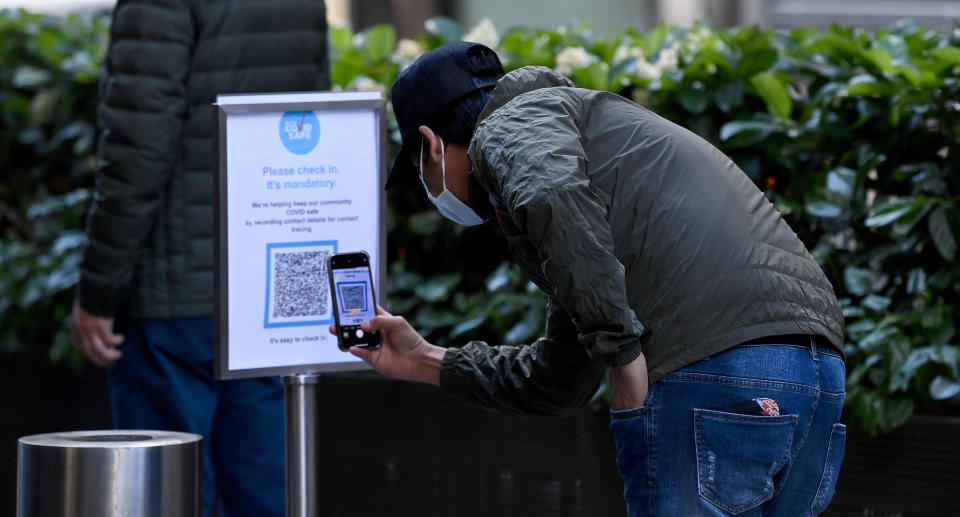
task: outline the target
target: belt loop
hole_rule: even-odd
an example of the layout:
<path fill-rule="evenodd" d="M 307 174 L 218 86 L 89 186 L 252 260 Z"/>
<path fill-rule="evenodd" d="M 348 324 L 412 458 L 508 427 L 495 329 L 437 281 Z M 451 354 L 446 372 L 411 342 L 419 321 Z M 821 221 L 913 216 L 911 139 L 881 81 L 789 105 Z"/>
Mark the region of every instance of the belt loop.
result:
<path fill-rule="evenodd" d="M 816 362 L 820 361 L 817 352 L 817 344 L 814 336 L 810 335 L 810 350 L 811 358 Z"/>

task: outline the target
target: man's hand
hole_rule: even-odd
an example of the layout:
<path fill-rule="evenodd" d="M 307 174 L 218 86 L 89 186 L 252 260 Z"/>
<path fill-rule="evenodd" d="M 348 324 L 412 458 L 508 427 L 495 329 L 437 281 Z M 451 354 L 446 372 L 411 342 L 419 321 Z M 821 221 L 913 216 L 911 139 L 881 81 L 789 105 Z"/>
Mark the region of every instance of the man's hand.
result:
<path fill-rule="evenodd" d="M 611 408 L 615 410 L 630 409 L 645 405 L 648 389 L 648 377 L 647 366 L 644 355 L 642 353 L 637 359 L 622 367 L 612 367 L 610 373 L 610 400 Z"/>
<path fill-rule="evenodd" d="M 75 302 L 72 310 L 71 321 L 71 332 L 74 344 L 97 366 L 105 367 L 112 364 L 122 357 L 122 353 L 117 349 L 124 341 L 124 336 L 113 332 L 114 319 L 97 316 L 89 313 L 82 308 Z"/>
<path fill-rule="evenodd" d="M 439 374 L 446 349 L 427 343 L 403 317 L 391 315 L 381 307 L 377 306 L 377 316 L 360 326 L 364 332 L 380 331 L 382 343 L 380 349 L 368 349 L 355 346 L 350 348 L 349 352 L 365 361 L 380 373 L 393 378 L 422 382 L 439 386 Z M 331 324 L 330 333 L 336 335 L 336 328 Z"/>

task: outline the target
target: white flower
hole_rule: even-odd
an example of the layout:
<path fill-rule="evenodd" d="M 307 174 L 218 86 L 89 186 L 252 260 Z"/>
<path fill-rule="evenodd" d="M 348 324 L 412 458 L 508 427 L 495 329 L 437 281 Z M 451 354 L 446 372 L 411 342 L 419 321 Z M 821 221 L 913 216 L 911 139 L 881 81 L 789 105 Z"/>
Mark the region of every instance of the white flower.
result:
<path fill-rule="evenodd" d="M 646 77 L 653 79 L 659 79 L 662 74 L 662 70 L 655 65 L 643 59 L 637 60 L 637 65 L 641 74 Z"/>
<path fill-rule="evenodd" d="M 656 67 L 662 71 L 667 70 L 673 70 L 677 68 L 678 64 L 678 53 L 676 48 L 672 47 L 661 49 L 654 65 Z"/>
<path fill-rule="evenodd" d="M 462 37 L 463 41 L 479 43 L 491 48 L 496 48 L 500 43 L 500 39 L 499 34 L 494 24 L 491 19 L 485 17 L 478 22 L 471 30 Z"/>
<path fill-rule="evenodd" d="M 617 64 L 629 58 L 635 58 L 639 61 L 644 59 L 644 53 L 642 48 L 637 46 L 631 46 L 623 44 L 616 48 L 612 60 L 612 64 Z"/>
<path fill-rule="evenodd" d="M 359 91 L 379 91 L 385 98 L 387 95 L 387 90 L 385 86 L 377 82 L 369 77 L 364 75 L 360 75 L 353 79 L 346 90 Z"/>
<path fill-rule="evenodd" d="M 590 64 L 591 60 L 590 54 L 582 47 L 568 47 L 559 52 L 556 57 L 556 70 L 560 73 L 567 76 L 571 76 L 576 69 L 584 68 Z"/>
<path fill-rule="evenodd" d="M 701 26 L 695 31 L 688 31 L 686 35 L 688 40 L 693 46 L 697 46 L 705 39 L 710 35 L 710 31 L 705 27 Z"/>
<path fill-rule="evenodd" d="M 402 38 L 399 41 L 392 57 L 394 62 L 401 63 L 409 63 L 415 60 L 421 55 L 423 54 L 423 48 L 419 42 L 408 38 Z"/>

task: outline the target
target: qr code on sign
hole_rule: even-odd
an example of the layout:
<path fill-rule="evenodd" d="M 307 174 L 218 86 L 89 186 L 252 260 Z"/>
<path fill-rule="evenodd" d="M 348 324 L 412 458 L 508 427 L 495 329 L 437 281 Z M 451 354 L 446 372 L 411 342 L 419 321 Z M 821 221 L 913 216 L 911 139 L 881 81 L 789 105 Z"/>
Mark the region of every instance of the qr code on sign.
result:
<path fill-rule="evenodd" d="M 329 298 L 326 265 L 328 253 L 324 251 L 310 251 L 306 252 L 293 252 L 277 253 L 274 258 L 274 266 L 273 277 L 275 282 L 273 312 L 273 318 L 283 317 L 314 316 L 325 314 L 328 310 L 327 303 Z"/>
<path fill-rule="evenodd" d="M 269 327 L 301 325 L 317 325 L 329 323 L 332 319 L 327 260 L 330 255 L 336 252 L 336 242 L 289 243 L 267 244 L 267 288 L 264 326 Z"/>
<path fill-rule="evenodd" d="M 361 283 L 362 284 L 344 285 L 339 286 L 340 296 L 342 301 L 342 305 L 346 311 L 351 312 L 362 311 L 366 309 L 366 300 L 365 285 Z"/>

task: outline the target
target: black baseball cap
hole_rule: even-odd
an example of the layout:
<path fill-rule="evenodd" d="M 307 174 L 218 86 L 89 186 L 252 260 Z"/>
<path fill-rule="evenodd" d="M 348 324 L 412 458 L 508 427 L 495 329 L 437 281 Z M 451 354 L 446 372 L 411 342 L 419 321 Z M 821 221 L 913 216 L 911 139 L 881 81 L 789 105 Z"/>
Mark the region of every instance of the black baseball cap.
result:
<path fill-rule="evenodd" d="M 460 41 L 447 44 L 425 53 L 400 73 L 392 86 L 391 96 L 394 111 L 401 135 L 402 145 L 386 182 L 386 189 L 412 181 L 418 177 L 418 172 L 409 158 L 410 153 L 416 150 L 420 143 L 419 127 L 429 121 L 439 112 L 464 96 L 480 89 L 494 85 L 506 73 L 495 51 L 481 44 Z"/>

